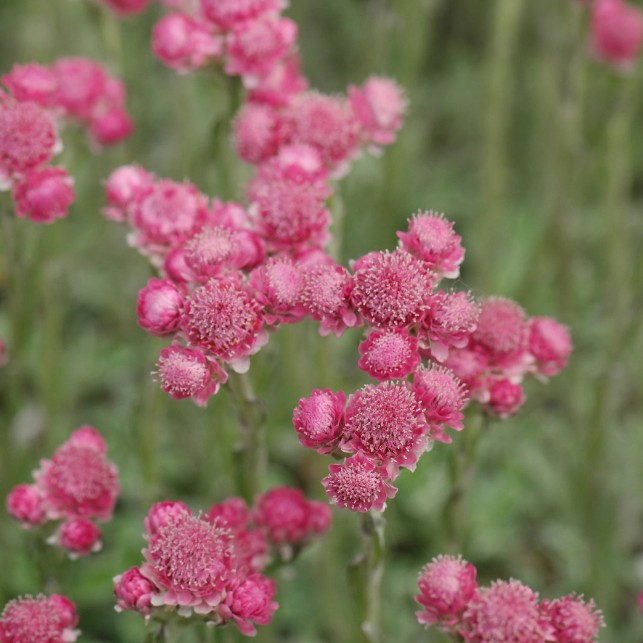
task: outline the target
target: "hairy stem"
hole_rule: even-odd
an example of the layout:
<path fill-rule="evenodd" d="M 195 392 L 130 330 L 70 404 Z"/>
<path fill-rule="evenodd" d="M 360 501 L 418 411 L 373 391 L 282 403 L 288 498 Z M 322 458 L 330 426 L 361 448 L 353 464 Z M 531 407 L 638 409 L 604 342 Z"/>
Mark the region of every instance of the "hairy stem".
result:
<path fill-rule="evenodd" d="M 381 513 L 372 511 L 362 515 L 361 529 L 362 541 L 362 550 L 355 560 L 349 565 L 349 575 L 355 595 L 360 619 L 360 629 L 362 640 L 366 643 L 379 643 L 383 640 L 380 621 L 381 607 L 381 587 L 384 570 L 385 548 L 385 539 L 384 535 L 385 521 Z"/>

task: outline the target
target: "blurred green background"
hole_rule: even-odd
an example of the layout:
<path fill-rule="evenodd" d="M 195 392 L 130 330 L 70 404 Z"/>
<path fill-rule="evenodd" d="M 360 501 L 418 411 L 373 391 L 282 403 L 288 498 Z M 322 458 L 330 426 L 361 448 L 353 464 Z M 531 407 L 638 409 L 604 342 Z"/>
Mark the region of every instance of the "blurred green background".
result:
<path fill-rule="evenodd" d="M 576 349 L 568 369 L 548 384 L 527 383 L 528 402 L 514 419 L 496 423 L 484 438 L 466 504 L 466 540 L 461 553 L 478 567 L 481 582 L 515 576 L 549 598 L 576 591 L 594 597 L 608 621 L 600 641 L 622 643 L 643 642 L 643 620 L 635 600 L 643 585 L 643 360 L 641 243 L 643 232 L 643 73 L 621 76 L 587 56 L 587 10 L 570 0 L 294 0 L 287 14 L 299 23 L 304 68 L 314 87 L 336 94 L 376 73 L 393 76 L 408 92 L 411 109 L 398 141 L 380 157 L 359 159 L 339 187 L 346 213 L 341 254 L 346 261 L 373 249 L 393 248 L 407 217 L 419 209 L 441 210 L 454 220 L 468 252 L 458 287 L 516 298 L 531 315 L 552 315 L 570 327 Z M 204 410 L 165 398 L 149 375 L 164 341 L 150 338 L 136 325 L 135 296 L 151 274 L 147 261 L 126 245 L 125 230 L 101 217 L 103 179 L 118 165 L 137 161 L 160 176 L 192 179 L 205 193 L 218 196 L 222 163 L 236 178 L 238 199 L 248 170 L 235 163 L 229 150 L 216 152 L 212 133 L 229 107 L 225 88 L 205 72 L 180 76 L 163 67 L 150 52 L 150 30 L 162 10 L 154 5 L 144 16 L 120 22 L 84 0 L 1 0 L 0 5 L 0 73 L 18 62 L 52 63 L 58 56 L 95 56 L 126 81 L 136 132 L 125 144 L 95 155 L 80 130 L 64 131 L 65 150 L 60 160 L 76 178 L 77 200 L 68 219 L 43 227 L 13 219 L 7 195 L 0 196 L 4 226 L 0 262 L 0 335 L 6 338 L 12 363 L 0 371 L 0 494 L 22 481 L 76 427 L 87 422 L 100 428 L 120 469 L 123 491 L 113 522 L 104 527 L 104 552 L 75 562 L 60 561 L 62 590 L 80 606 L 82 641 L 140 642 L 145 634 L 140 616 L 114 613 L 111 577 L 140 562 L 142 519 L 151 501 L 181 498 L 198 510 L 235 493 L 229 455 L 236 438 L 233 409 L 224 391 Z M 289 418 L 299 398 L 317 386 L 352 391 L 367 380 L 356 368 L 358 331 L 322 340 L 311 323 L 282 329 L 253 361 L 252 374 L 269 415 L 270 484 L 295 484 L 318 499 L 328 460 L 299 446 Z M 416 624 L 413 598 L 420 566 L 448 548 L 442 508 L 449 491 L 448 464 L 450 446 L 439 444 L 421 459 L 416 472 L 400 475 L 398 495 L 386 512 L 389 550 L 383 589 L 384 640 L 399 642 L 443 640 Z M 357 616 L 347 587 L 345 566 L 358 550 L 358 516 L 335 510 L 335 529 L 278 576 L 279 610 L 270 626 L 259 629 L 258 641 L 356 641 Z M 0 517 L 0 604 L 19 594 L 55 589 L 39 578 L 36 541 L 3 513 Z M 210 632 L 211 640 L 235 641 L 235 633 Z"/>

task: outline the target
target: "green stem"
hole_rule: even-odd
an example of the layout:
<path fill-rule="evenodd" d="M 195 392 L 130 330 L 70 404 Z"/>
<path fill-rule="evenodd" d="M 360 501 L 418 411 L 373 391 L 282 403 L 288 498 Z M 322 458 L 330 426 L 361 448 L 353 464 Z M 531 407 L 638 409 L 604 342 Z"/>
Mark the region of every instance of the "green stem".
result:
<path fill-rule="evenodd" d="M 384 534 L 385 522 L 383 515 L 378 512 L 371 511 L 362 515 L 361 529 L 362 541 L 362 550 L 355 560 L 349 565 L 349 574 L 355 594 L 360 621 L 361 640 L 367 643 L 380 643 L 383 639 L 380 620 L 381 610 L 381 587 L 384 570 L 385 550 L 385 538 Z"/>
<path fill-rule="evenodd" d="M 480 408 L 475 407 L 474 411 L 475 415 L 467 422 L 462 435 L 457 437 L 449 453 L 449 467 L 451 490 L 445 502 L 443 512 L 447 534 L 448 548 L 455 553 L 463 552 L 467 539 L 466 510 L 467 493 L 476 470 L 478 448 L 481 436 L 487 428 L 488 422 L 488 417 Z"/>
<path fill-rule="evenodd" d="M 264 426 L 266 417 L 265 409 L 254 393 L 251 381 L 247 373 L 241 374 L 231 372 L 226 387 L 230 393 L 237 413 L 238 422 L 241 433 L 241 440 L 236 447 L 234 456 L 237 463 L 238 488 L 246 501 L 251 505 L 256 496 L 261 492 L 267 464 L 267 446 Z"/>

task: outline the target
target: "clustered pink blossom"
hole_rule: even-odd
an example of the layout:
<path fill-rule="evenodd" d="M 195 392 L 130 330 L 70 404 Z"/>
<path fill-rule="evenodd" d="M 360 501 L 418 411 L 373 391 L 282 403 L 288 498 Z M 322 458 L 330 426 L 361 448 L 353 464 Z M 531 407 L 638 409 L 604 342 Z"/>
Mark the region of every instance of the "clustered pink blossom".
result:
<path fill-rule="evenodd" d="M 590 33 L 590 46 L 592 54 L 598 59 L 607 63 L 616 69 L 622 71 L 627 71 L 634 66 L 643 45 L 643 11 L 635 5 L 624 0 L 584 0 L 584 4 L 591 4 Z"/>
<path fill-rule="evenodd" d="M 144 562 L 138 567 L 133 567 L 114 579 L 118 611 L 131 610 L 152 618 L 157 614 L 165 616 L 168 611 L 175 611 L 181 617 L 200 617 L 212 626 L 235 624 L 244 635 L 256 635 L 256 625 L 268 625 L 278 605 L 274 600 L 276 583 L 261 573 L 271 559 L 270 546 L 300 548 L 312 538 L 326 531 L 330 527 L 331 515 L 327 505 L 306 499 L 298 489 L 282 487 L 273 489 L 258 497 L 254 507 L 250 509 L 241 498 L 232 498 L 212 506 L 207 514 L 194 515 L 183 502 L 162 501 L 152 506 L 144 522 L 147 547 L 143 550 Z"/>
<path fill-rule="evenodd" d="M 17 520 L 26 528 L 40 527 L 51 521 L 62 521 L 46 542 L 65 548 L 74 557 L 86 555 L 101 548 L 101 532 L 94 520 L 105 522 L 111 520 L 115 504 L 120 490 L 117 469 L 106 457 L 107 446 L 101 434 L 93 427 L 83 426 L 72 433 L 68 440 L 57 449 L 51 458 L 41 460 L 40 467 L 34 474 L 34 483 L 16 485 L 7 496 L 7 509 L 10 515 Z"/>
<path fill-rule="evenodd" d="M 323 484 L 332 503 L 355 511 L 382 510 L 396 491 L 391 484 L 402 467 L 413 471 L 420 456 L 436 441 L 450 443 L 452 439 L 445 429 L 463 430 L 464 409 L 472 399 L 481 404 L 486 411 L 503 418 L 514 414 L 525 400 L 522 381 L 529 374 L 545 379 L 558 373 L 565 366 L 572 350 L 568 330 L 552 318 L 528 318 L 518 303 L 496 296 L 476 302 L 469 293 L 437 289 L 443 277 L 457 278 L 464 255 L 461 239 L 441 213 L 421 212 L 410 218 L 407 232 L 398 232 L 399 246 L 396 250 L 371 252 L 351 263 L 351 272 L 327 262 L 304 268 L 304 282 L 311 271 L 332 271 L 334 282 L 317 280 L 311 290 L 311 301 L 330 301 L 334 296 L 336 312 L 331 330 L 339 334 L 348 327 L 365 326 L 367 335 L 360 345 L 358 366 L 380 384 L 367 384 L 350 396 L 328 389 L 316 390 L 307 398 L 301 399 L 292 417 L 301 445 L 338 457 L 343 453 L 352 456 L 342 464 L 332 464 Z M 324 317 L 313 315 L 311 306 L 304 296 L 299 301 L 305 314 L 322 321 L 320 331 L 325 334 Z M 291 263 L 282 272 L 295 270 Z"/>
<path fill-rule="evenodd" d="M 538 594 L 517 580 L 496 581 L 487 587 L 479 587 L 476 581 L 476 570 L 474 566 L 460 557 L 440 555 L 427 564 L 420 574 L 418 585 L 420 592 L 415 599 L 423 608 L 416 613 L 418 621 L 428 626 L 434 626 L 446 634 L 469 643 L 508 643 L 519 641 L 526 643 L 588 643 L 597 640 L 598 632 L 604 625 L 601 612 L 596 607 L 593 600 L 587 601 L 573 594 L 559 599 L 539 601 Z"/>
<path fill-rule="evenodd" d="M 67 58 L 58 61 L 49 68 L 35 63 L 16 65 L 0 79 L 8 94 L 0 87 L 0 189 L 11 189 L 17 215 L 41 223 L 49 223 L 66 216 L 70 205 L 75 199 L 72 178 L 65 169 L 47 165 L 62 148 L 58 135 L 58 127 L 67 120 L 80 122 L 87 127 L 91 140 L 97 145 L 110 145 L 128 136 L 132 130 L 132 122 L 124 108 L 125 90 L 121 81 L 108 74 L 102 66 L 91 60 L 83 58 Z"/>
<path fill-rule="evenodd" d="M 78 618 L 75 605 L 65 596 L 57 594 L 46 596 L 41 594 L 35 597 L 29 596 L 12 600 L 6 604 L 0 618 L 0 642 L 5 643 L 72 643 L 78 639 L 80 631 L 75 629 L 78 623 Z"/>

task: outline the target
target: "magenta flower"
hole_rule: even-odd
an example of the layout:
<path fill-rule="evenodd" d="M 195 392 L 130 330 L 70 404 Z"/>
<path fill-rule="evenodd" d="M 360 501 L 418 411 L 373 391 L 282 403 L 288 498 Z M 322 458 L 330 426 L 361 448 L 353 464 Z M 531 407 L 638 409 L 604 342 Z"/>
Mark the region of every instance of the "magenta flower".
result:
<path fill-rule="evenodd" d="M 594 54 L 599 58 L 611 64 L 618 69 L 628 69 L 633 65 L 643 44 L 643 12 L 637 7 L 622 0 L 595 0 L 592 10 L 591 29 L 591 46 Z"/>
<path fill-rule="evenodd" d="M 358 362 L 359 367 L 373 378 L 381 381 L 404 378 L 413 372 L 419 364 L 421 359 L 418 350 L 418 341 L 416 337 L 410 335 L 406 329 L 400 328 L 373 331 L 359 346 L 359 351 L 362 356 Z"/>
<path fill-rule="evenodd" d="M 51 167 L 32 169 L 26 173 L 22 179 L 15 182 L 12 196 L 16 205 L 16 214 L 21 218 L 27 217 L 38 223 L 52 223 L 57 219 L 66 217 L 70 206 L 74 201 L 76 196 L 73 187 L 73 179 L 64 169 Z"/>
<path fill-rule="evenodd" d="M 350 453 L 361 452 L 384 465 L 392 478 L 396 477 L 401 467 L 413 470 L 420 456 L 428 447 L 428 428 L 420 402 L 407 384 L 398 384 L 391 382 L 385 382 L 377 385 L 367 385 L 350 396 L 345 412 L 344 438 L 340 449 Z"/>
<path fill-rule="evenodd" d="M 8 513 L 14 518 L 22 523 L 26 527 L 32 527 L 42 524 L 46 519 L 42 493 L 38 486 L 34 484 L 20 484 L 13 488 L 7 497 L 6 505 Z"/>
<path fill-rule="evenodd" d="M 584 601 L 582 596 L 571 595 L 551 601 L 543 601 L 542 608 L 555 630 L 556 643 L 589 643 L 597 640 L 599 630 L 604 627 L 604 623 L 601 611 L 597 609 L 593 600 Z"/>
<path fill-rule="evenodd" d="M 544 377 L 554 376 L 566 366 L 572 350 L 571 339 L 567 328 L 551 318 L 545 317 L 534 317 L 529 320 L 529 351 L 535 360 L 537 373 Z"/>
<path fill-rule="evenodd" d="M 359 452 L 347 459 L 341 464 L 329 464 L 329 474 L 321 481 L 331 502 L 339 508 L 344 508 L 358 512 L 365 512 L 370 510 L 383 511 L 386 507 L 387 498 L 393 498 L 397 492 L 396 488 L 388 482 L 388 474 L 385 468 L 381 466 L 362 452 Z"/>
<path fill-rule="evenodd" d="M 338 447 L 343 427 L 343 414 L 347 396 L 341 391 L 335 393 L 329 389 L 314 389 L 308 398 L 301 398 L 293 414 L 293 424 L 298 435 L 299 440 L 302 446 L 315 449 L 320 454 L 330 453 Z"/>
<path fill-rule="evenodd" d="M 83 556 L 99 551 L 102 547 L 101 538 L 101 531 L 94 522 L 85 518 L 70 518 L 61 524 L 56 532 L 48 542 L 59 546 L 69 551 L 72 558 Z"/>
<path fill-rule="evenodd" d="M 132 567 L 121 575 L 114 578 L 114 593 L 117 598 L 117 604 L 115 608 L 118 611 L 131 610 L 146 615 L 151 612 L 151 599 L 155 589 L 154 585 L 146 578 L 142 575 L 138 567 Z"/>
<path fill-rule="evenodd" d="M 487 403 L 492 411 L 502 418 L 505 418 L 515 414 L 524 403 L 525 399 L 524 391 L 521 385 L 508 379 L 494 380 L 489 389 L 489 399 Z"/>
<path fill-rule="evenodd" d="M 79 624 L 75 606 L 67 597 L 60 595 L 53 595 L 48 597 L 41 594 L 35 597 L 29 595 L 19 599 L 15 599 L 7 603 L 0 617 L 0 640 L 4 643 L 72 643 L 77 640 L 80 632 L 74 628 Z"/>
<path fill-rule="evenodd" d="M 420 594 L 416 596 L 416 600 L 424 609 L 415 613 L 420 623 L 430 625 L 436 624 L 444 631 L 455 634 L 461 621 L 463 613 L 477 590 L 476 569 L 472 564 L 459 557 L 439 555 L 424 567 L 419 577 L 418 584 Z"/>
<path fill-rule="evenodd" d="M 473 335 L 474 340 L 486 349 L 494 357 L 503 356 L 525 349 L 528 338 L 528 327 L 525 313 L 519 305 L 511 300 L 500 297 L 490 297 L 483 300 L 476 330 Z"/>
<path fill-rule="evenodd" d="M 235 149 L 239 157 L 244 161 L 251 164 L 256 164 L 266 161 L 277 153 L 280 140 L 280 120 L 275 109 L 267 105 L 249 102 L 244 105 L 236 116 L 233 126 L 233 132 Z"/>
<path fill-rule="evenodd" d="M 54 101 L 58 83 L 57 78 L 49 68 L 34 63 L 28 63 L 24 65 L 14 65 L 10 72 L 1 78 L 2 83 L 7 87 L 16 100 L 23 102 L 30 101 L 45 107 L 51 107 Z"/>
<path fill-rule="evenodd" d="M 174 332 L 178 327 L 182 312 L 183 295 L 171 281 L 151 278 L 144 289 L 139 290 L 137 305 L 138 324 L 152 335 L 161 336 Z"/>

